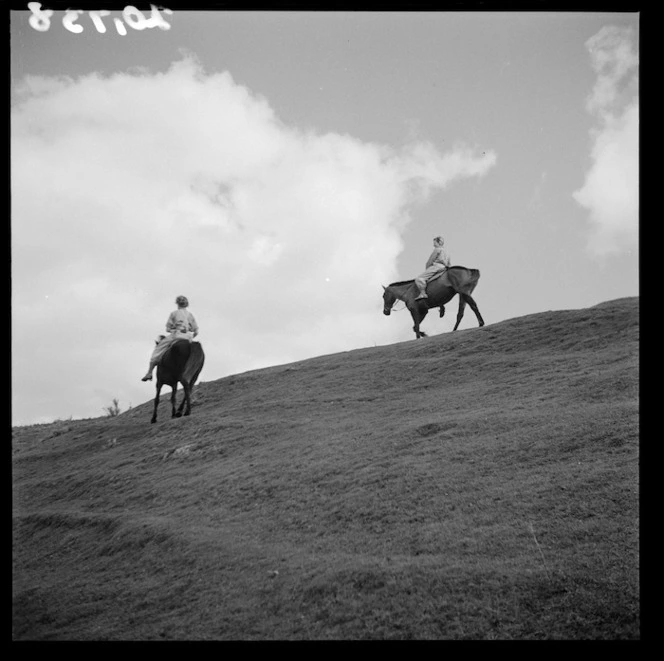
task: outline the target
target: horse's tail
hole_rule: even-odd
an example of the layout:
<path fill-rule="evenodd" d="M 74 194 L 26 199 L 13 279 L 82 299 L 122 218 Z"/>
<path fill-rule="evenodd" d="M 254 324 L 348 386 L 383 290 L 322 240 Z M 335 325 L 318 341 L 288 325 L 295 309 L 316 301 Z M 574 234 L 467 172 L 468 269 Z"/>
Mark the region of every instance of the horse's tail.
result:
<path fill-rule="evenodd" d="M 192 385 L 195 383 L 203 367 L 205 358 L 204 352 L 200 342 L 191 342 L 191 351 L 182 376 Z"/>
<path fill-rule="evenodd" d="M 477 269 L 469 269 L 470 273 L 469 281 L 464 288 L 463 294 L 464 293 L 468 295 L 471 295 L 478 283 L 480 276 L 480 271 Z"/>
<path fill-rule="evenodd" d="M 476 287 L 480 277 L 480 271 L 477 269 L 473 269 L 461 266 L 452 266 L 447 271 L 448 279 L 457 292 L 470 295 Z"/>

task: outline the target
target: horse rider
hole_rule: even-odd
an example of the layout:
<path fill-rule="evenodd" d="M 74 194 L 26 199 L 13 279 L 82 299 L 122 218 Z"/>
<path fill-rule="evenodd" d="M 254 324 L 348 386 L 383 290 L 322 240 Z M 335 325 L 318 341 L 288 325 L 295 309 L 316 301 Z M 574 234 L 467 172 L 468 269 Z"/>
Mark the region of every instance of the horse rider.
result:
<path fill-rule="evenodd" d="M 420 293 L 415 300 L 425 299 L 428 298 L 426 291 L 427 282 L 450 267 L 450 261 L 449 257 L 443 248 L 444 244 L 444 239 L 440 236 L 433 238 L 433 251 L 426 263 L 426 270 L 415 279 L 415 283 Z"/>
<path fill-rule="evenodd" d="M 148 370 L 146 374 L 141 380 L 146 381 L 152 380 L 152 372 L 168 348 L 177 340 L 186 339 L 191 342 L 198 334 L 199 329 L 196 321 L 193 315 L 187 308 L 189 304 L 188 299 L 184 296 L 179 295 L 176 299 L 177 309 L 170 313 L 166 323 L 167 336 L 160 335 L 155 348 L 151 357 Z"/>

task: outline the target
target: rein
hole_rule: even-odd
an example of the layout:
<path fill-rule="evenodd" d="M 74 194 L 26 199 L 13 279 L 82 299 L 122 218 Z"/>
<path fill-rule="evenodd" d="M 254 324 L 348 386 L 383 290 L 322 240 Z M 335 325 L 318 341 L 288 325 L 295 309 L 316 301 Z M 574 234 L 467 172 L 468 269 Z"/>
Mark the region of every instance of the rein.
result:
<path fill-rule="evenodd" d="M 398 312 L 403 310 L 407 308 L 407 304 L 404 300 L 400 298 L 395 296 L 395 301 L 392 308 L 391 307 L 391 311 Z M 395 306 L 399 303 L 397 302 L 402 302 L 402 307 L 399 308 Z"/>

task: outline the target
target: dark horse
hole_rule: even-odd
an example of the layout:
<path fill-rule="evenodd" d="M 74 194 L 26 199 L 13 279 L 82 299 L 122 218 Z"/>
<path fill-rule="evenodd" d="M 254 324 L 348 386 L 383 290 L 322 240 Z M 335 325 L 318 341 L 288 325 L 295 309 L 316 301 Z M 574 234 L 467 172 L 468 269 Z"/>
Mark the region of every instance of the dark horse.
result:
<path fill-rule="evenodd" d="M 459 294 L 459 305 L 456 323 L 453 330 L 457 329 L 464 314 L 466 304 L 470 305 L 476 316 L 481 327 L 484 323 L 476 303 L 471 295 L 476 286 L 480 276 L 479 270 L 466 268 L 461 266 L 453 266 L 427 283 L 427 299 L 415 300 L 419 293 L 418 289 L 413 280 L 394 283 L 384 288 L 384 314 L 389 315 L 393 306 L 397 299 L 404 301 L 411 314 L 415 324 L 413 328 L 417 338 L 427 335 L 420 330 L 420 324 L 427 314 L 429 309 L 439 307 L 441 318 L 445 312 L 444 305 L 452 299 L 454 295 Z"/>
<path fill-rule="evenodd" d="M 199 342 L 194 342 L 184 339 L 175 342 L 163 355 L 157 367 L 156 394 L 151 422 L 155 423 L 157 419 L 157 410 L 160 399 L 160 392 L 163 385 L 169 385 L 172 389 L 171 399 L 172 411 L 172 417 L 181 417 L 183 409 L 185 417 L 191 414 L 191 396 L 194 385 L 203 367 L 205 358 L 202 346 Z M 179 407 L 176 412 L 176 394 L 178 382 L 182 384 L 184 392 L 184 396 Z"/>

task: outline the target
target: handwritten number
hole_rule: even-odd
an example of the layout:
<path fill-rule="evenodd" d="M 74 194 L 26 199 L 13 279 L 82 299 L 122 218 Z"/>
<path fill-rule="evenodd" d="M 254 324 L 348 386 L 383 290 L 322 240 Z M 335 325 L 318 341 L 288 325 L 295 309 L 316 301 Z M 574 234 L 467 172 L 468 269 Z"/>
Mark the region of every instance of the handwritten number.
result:
<path fill-rule="evenodd" d="M 150 27 L 157 27 L 163 30 L 170 30 L 171 26 L 165 19 L 161 16 L 160 11 L 155 5 L 151 5 L 151 17 L 149 21 Z M 162 8 L 162 11 L 172 16 L 173 11 L 167 8 Z"/>
<path fill-rule="evenodd" d="M 128 33 L 124 25 L 120 19 L 116 18 L 114 18 L 115 25 L 117 30 L 120 35 L 124 36 Z"/>
<path fill-rule="evenodd" d="M 110 11 L 106 10 L 101 10 L 99 11 L 90 11 L 89 13 L 90 17 L 98 32 L 102 33 L 106 33 L 106 27 L 103 22 L 102 17 L 110 15 Z"/>
<path fill-rule="evenodd" d="M 126 6 L 122 13 L 123 20 L 132 28 L 139 31 L 156 27 L 162 30 L 171 30 L 171 25 L 162 17 L 161 12 L 172 15 L 172 10 L 150 4 L 151 12 L 149 20 L 140 10 L 133 6 Z M 27 5 L 31 13 L 29 17 L 29 24 L 37 31 L 45 32 L 49 30 L 54 11 L 49 9 L 41 10 L 41 3 L 30 1 Z M 84 31 L 83 27 L 76 22 L 84 11 L 79 9 L 67 9 L 62 20 L 63 26 L 70 32 L 78 34 Z M 103 21 L 103 17 L 109 16 L 111 12 L 107 10 L 89 11 L 90 18 L 98 32 L 105 33 L 107 29 Z M 113 18 L 118 33 L 123 36 L 128 33 L 121 19 Z"/>
<path fill-rule="evenodd" d="M 147 20 L 141 11 L 133 6 L 126 6 L 122 13 L 124 19 L 127 24 L 134 29 L 139 30 L 143 30 L 150 26 L 147 25 Z"/>
<path fill-rule="evenodd" d="M 44 32 L 49 30 L 50 25 L 50 17 L 54 14 L 53 10 L 48 10 L 41 11 L 41 4 L 36 2 L 31 2 L 27 4 L 31 12 L 31 16 L 29 18 L 29 23 L 35 30 Z"/>
<path fill-rule="evenodd" d="M 73 9 L 74 10 L 69 9 L 66 13 L 62 21 L 65 28 L 70 32 L 78 34 L 82 32 L 84 28 L 80 25 L 76 25 L 75 23 L 78 19 L 79 15 L 83 13 L 83 10 Z"/>

